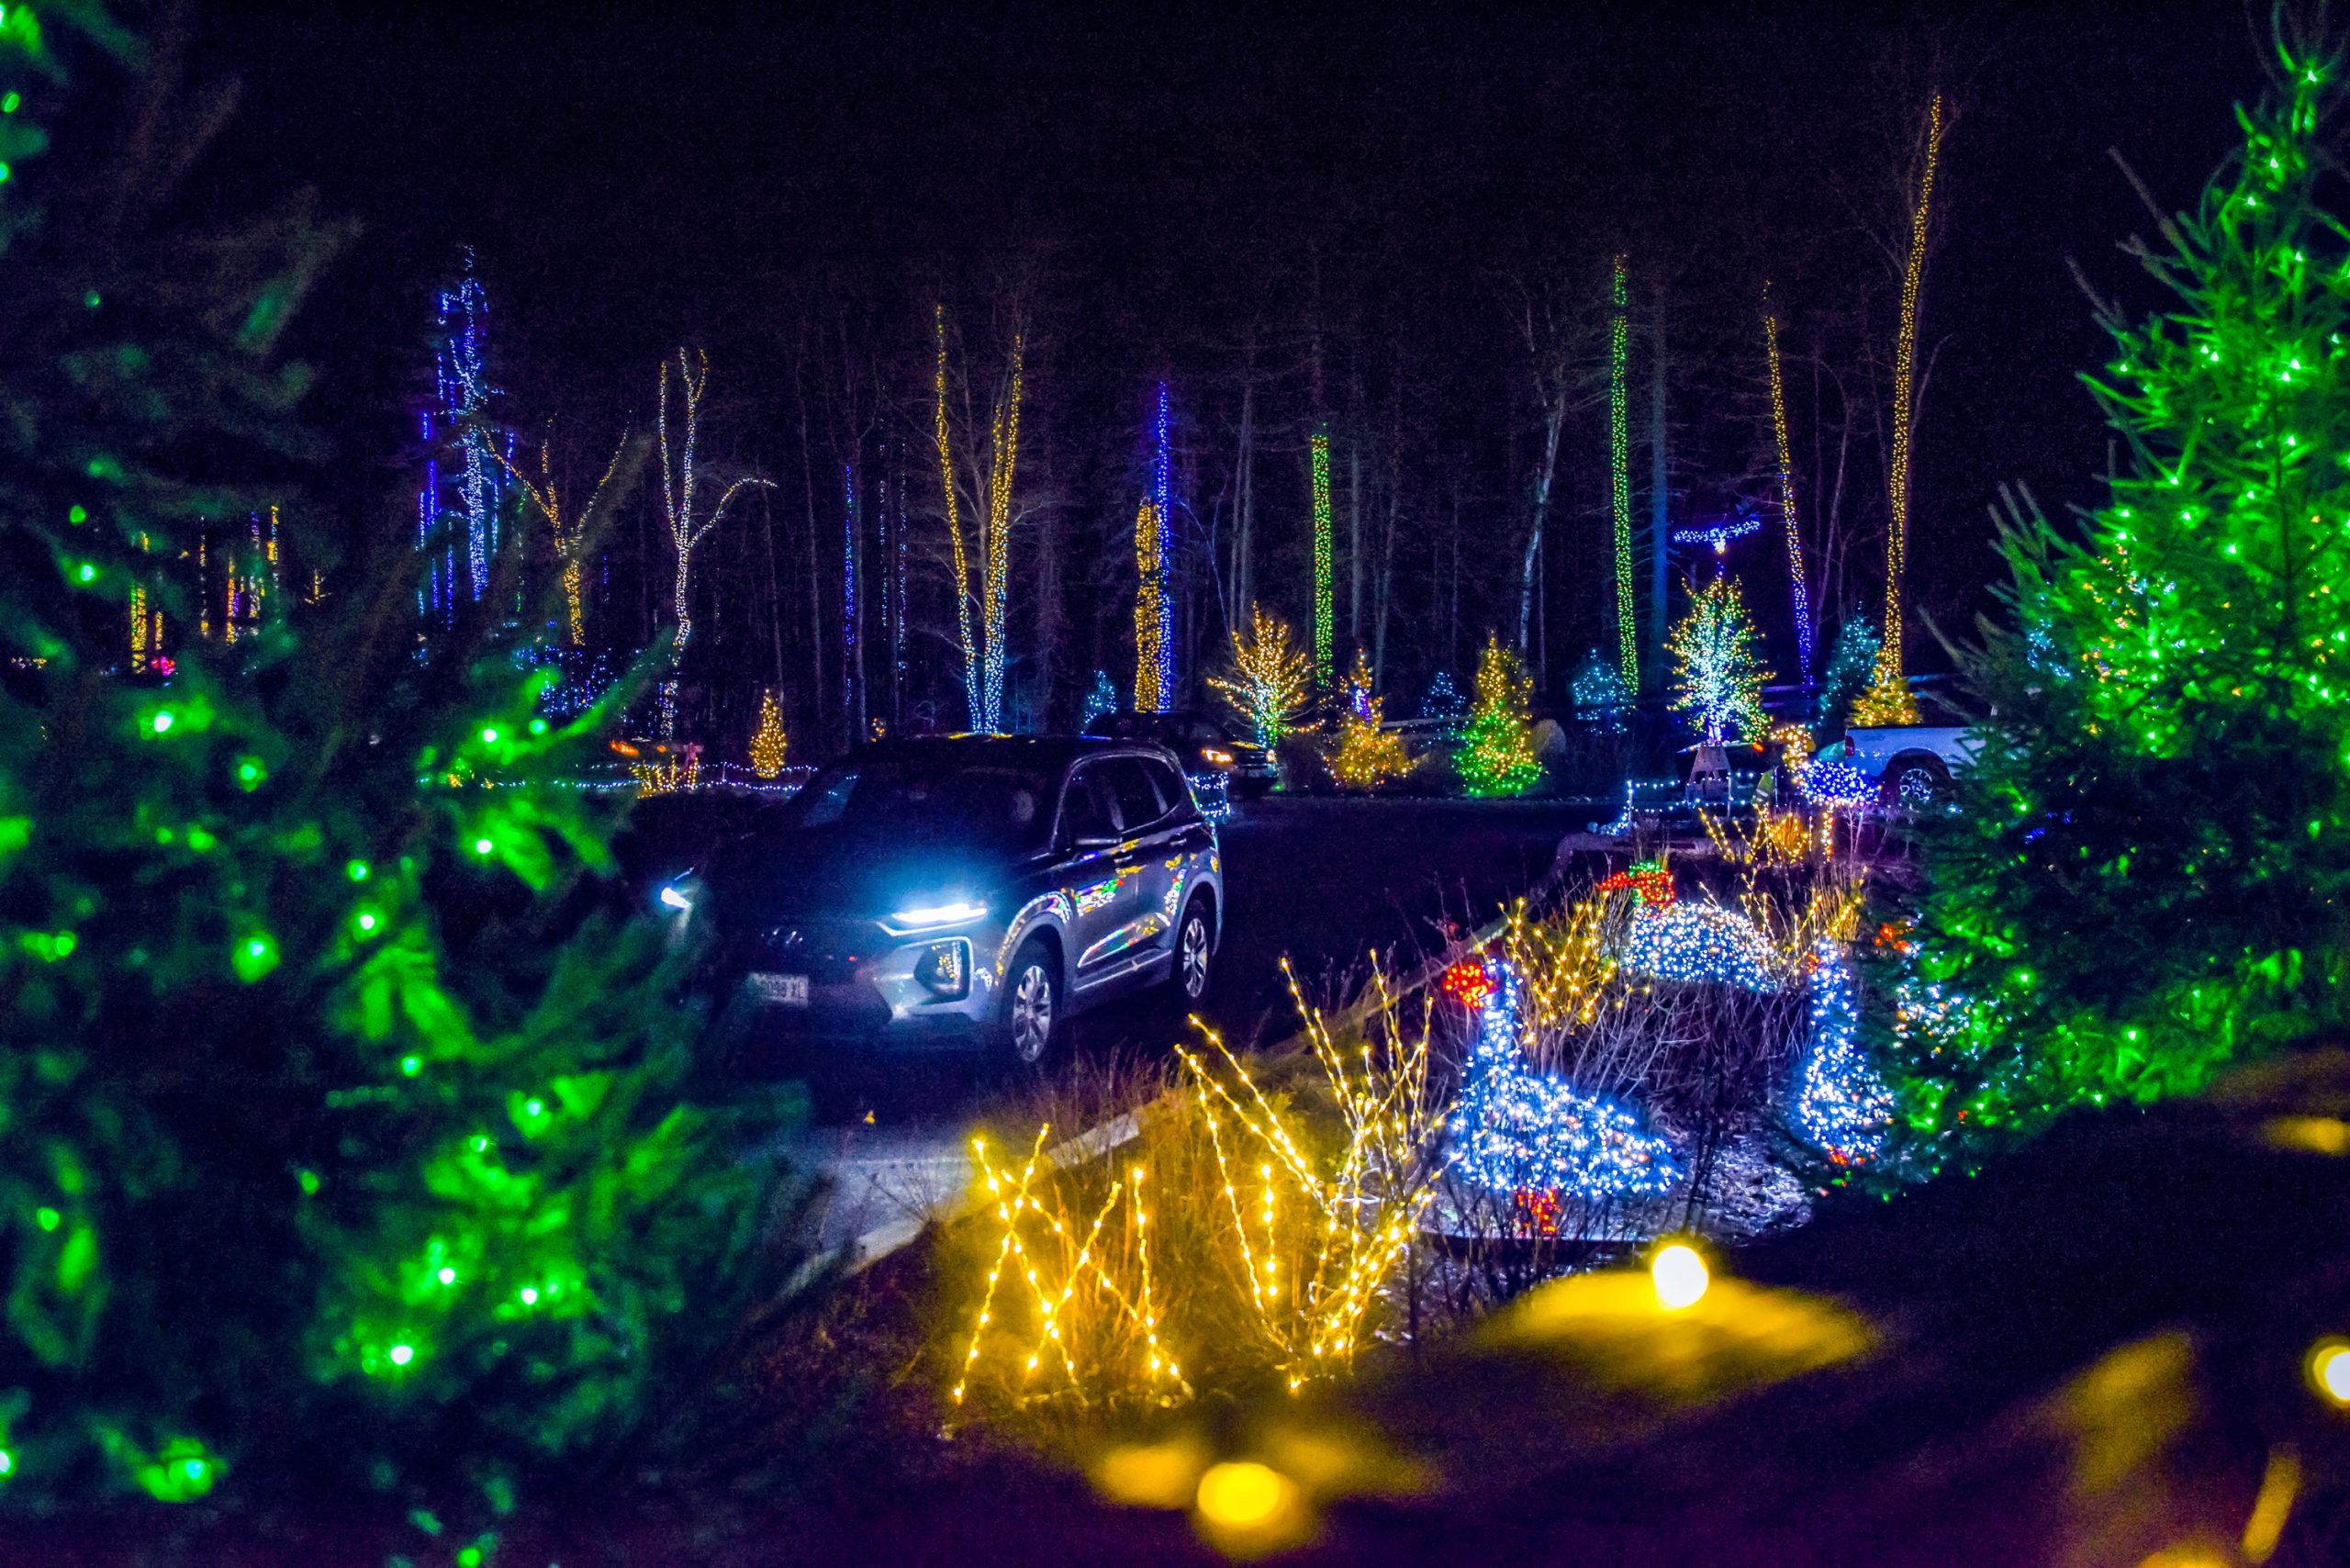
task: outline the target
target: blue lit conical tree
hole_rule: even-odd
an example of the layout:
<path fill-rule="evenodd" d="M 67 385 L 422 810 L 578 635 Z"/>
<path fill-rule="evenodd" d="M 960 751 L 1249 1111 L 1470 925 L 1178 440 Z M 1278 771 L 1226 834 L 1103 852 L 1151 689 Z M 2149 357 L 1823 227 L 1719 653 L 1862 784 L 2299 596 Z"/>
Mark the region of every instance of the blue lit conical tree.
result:
<path fill-rule="evenodd" d="M 1935 823 L 1918 958 L 1924 978 L 1971 1000 L 1964 1041 L 1926 1030 L 1904 1088 L 1917 1126 L 2032 1125 L 2066 1103 L 2193 1090 L 2224 1061 L 2342 1032 L 2350 1010 L 2350 241 L 2320 195 L 2341 173 L 2325 148 L 2342 67 L 2337 54 L 2280 39 L 2278 83 L 2264 106 L 2240 115 L 2245 143 L 2189 212 L 2166 220 L 2139 257 L 2173 303 L 2143 321 L 2105 310 L 2115 353 L 2090 383 L 2129 460 L 2076 538 L 2020 508 L 2003 545 L 2012 574 L 2006 623 L 1992 629 L 1971 673 L 1984 702 L 1983 747 L 1949 818 Z"/>
<path fill-rule="evenodd" d="M 674 980 L 643 923 L 605 918 L 608 817 L 542 781 L 575 765 L 594 717 L 553 726 L 485 604 L 420 663 L 414 640 L 415 553 L 400 528 L 382 528 L 380 556 L 337 554 L 293 482 L 319 453 L 298 417 L 309 377 L 277 355 L 280 332 L 343 236 L 297 202 L 243 224 L 174 230 L 170 177 L 201 144 L 215 97 L 183 98 L 178 31 L 140 39 L 86 0 L 59 7 L 11 0 L 0 23 L 0 1510 L 341 1480 L 390 1507 L 496 1508 L 539 1473 L 631 1450 L 710 1376 L 752 1302 L 774 1300 L 790 1261 L 767 1244 L 779 1174 L 686 1093 L 694 1022 L 660 1000 Z M 228 641 L 213 539 L 274 505 L 285 548 L 245 635 Z M 118 120 L 151 128 L 119 159 L 44 129 Z M 128 667 L 133 598 L 162 612 L 166 640 Z M 83 89 L 127 95 L 120 118 L 68 104 Z"/>

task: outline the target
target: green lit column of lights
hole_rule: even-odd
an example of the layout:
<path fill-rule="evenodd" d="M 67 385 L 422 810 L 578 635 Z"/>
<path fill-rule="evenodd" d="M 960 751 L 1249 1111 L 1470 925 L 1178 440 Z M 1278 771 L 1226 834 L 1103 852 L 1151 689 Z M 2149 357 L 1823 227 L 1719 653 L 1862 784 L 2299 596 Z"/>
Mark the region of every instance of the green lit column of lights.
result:
<path fill-rule="evenodd" d="M 1315 666 L 1316 690 L 1326 692 L 1333 689 L 1334 583 L 1328 431 L 1319 427 L 1312 438 L 1312 470 L 1314 524 L 1315 620 Z"/>
<path fill-rule="evenodd" d="M 1635 620 L 1628 459 L 1628 298 L 1626 258 L 1619 254 L 1614 261 L 1610 335 L 1610 431 L 1611 498 L 1615 540 L 1620 674 L 1628 689 L 1638 690 L 1639 674 Z"/>

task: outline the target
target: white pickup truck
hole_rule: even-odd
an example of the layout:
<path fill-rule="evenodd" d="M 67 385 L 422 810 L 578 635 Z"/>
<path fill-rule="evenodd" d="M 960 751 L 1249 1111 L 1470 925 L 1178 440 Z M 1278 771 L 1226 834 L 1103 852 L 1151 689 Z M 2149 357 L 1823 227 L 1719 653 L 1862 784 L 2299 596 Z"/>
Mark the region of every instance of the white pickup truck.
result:
<path fill-rule="evenodd" d="M 1908 725 L 1851 728 L 1846 736 L 1845 759 L 1863 773 L 1877 779 L 1879 802 L 1886 806 L 1920 804 L 1946 788 L 1953 774 L 1969 766 L 1981 740 L 1966 726 Z"/>

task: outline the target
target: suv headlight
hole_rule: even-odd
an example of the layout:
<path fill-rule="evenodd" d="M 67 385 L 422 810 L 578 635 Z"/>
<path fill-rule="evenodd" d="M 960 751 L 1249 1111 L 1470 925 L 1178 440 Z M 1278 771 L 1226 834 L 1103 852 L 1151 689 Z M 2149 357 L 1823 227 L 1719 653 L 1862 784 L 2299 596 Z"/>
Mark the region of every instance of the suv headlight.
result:
<path fill-rule="evenodd" d="M 967 925 L 983 917 L 987 912 L 986 904 L 971 902 L 954 902 L 935 905 L 913 907 L 894 911 L 882 923 L 893 935 L 905 935 L 923 931 Z"/>

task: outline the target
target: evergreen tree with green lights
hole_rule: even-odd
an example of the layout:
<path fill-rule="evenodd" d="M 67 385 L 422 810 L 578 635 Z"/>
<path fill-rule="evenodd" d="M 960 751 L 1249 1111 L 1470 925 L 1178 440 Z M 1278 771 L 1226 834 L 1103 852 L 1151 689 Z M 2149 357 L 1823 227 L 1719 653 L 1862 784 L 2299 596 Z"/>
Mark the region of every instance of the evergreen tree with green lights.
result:
<path fill-rule="evenodd" d="M 1491 637 L 1479 663 L 1471 709 L 1462 727 L 1457 763 L 1467 794 L 1479 797 L 1515 796 L 1528 792 L 1540 778 L 1540 767 L 1531 742 L 1531 684 L 1516 655 Z"/>
<path fill-rule="evenodd" d="M 608 812 L 547 781 L 575 770 L 603 713 L 556 725 L 535 711 L 550 670 L 528 675 L 486 610 L 418 658 L 411 551 L 387 528 L 381 558 L 349 550 L 290 483 L 319 453 L 298 420 L 308 377 L 276 352 L 286 321 L 345 235 L 298 200 L 238 227 L 174 228 L 174 180 L 218 119 L 216 93 L 183 94 L 185 27 L 140 39 L 92 6 L 9 3 L 0 22 L 0 1511 L 340 1485 L 339 1507 L 489 1519 L 537 1480 L 655 1456 L 686 1391 L 713 1386 L 754 1308 L 780 1298 L 792 1260 L 771 1241 L 783 1176 L 751 1137 L 686 1093 L 695 1021 L 664 1001 L 678 978 L 646 921 L 609 913 Z M 263 591 L 258 625 L 227 641 L 220 547 L 275 508 L 284 552 L 255 590 L 321 576 L 322 595 Z M 133 596 L 163 614 L 168 660 L 128 661 Z M 143 128 L 118 157 L 82 141 L 118 123 Z M 128 101 L 99 116 L 64 96 L 119 90 Z M 481 604 L 511 603 L 511 576 Z"/>
<path fill-rule="evenodd" d="M 2226 1061 L 2342 1034 L 2350 1018 L 2350 239 L 2319 196 L 2342 173 L 2326 150 L 2343 67 L 2338 51 L 2298 43 L 2280 28 L 2278 84 L 2263 108 L 2240 114 L 2245 147 L 2209 185 L 2197 210 L 2161 222 L 2161 242 L 2134 248 L 2172 304 L 2140 322 L 2101 308 L 2116 352 L 2090 383 L 2129 459 L 2077 539 L 2019 508 L 2004 533 L 2011 618 L 1987 633 L 1970 672 L 1982 701 L 1981 751 L 1960 782 L 1957 813 L 1933 822 L 1917 958 L 1919 978 L 1964 1001 L 1965 1031 L 1922 1030 L 1903 1086 L 1917 1127 L 2030 1126 L 2065 1104 L 2189 1092 Z"/>

